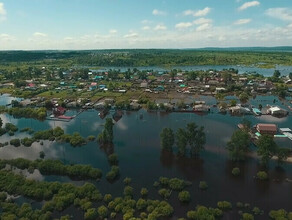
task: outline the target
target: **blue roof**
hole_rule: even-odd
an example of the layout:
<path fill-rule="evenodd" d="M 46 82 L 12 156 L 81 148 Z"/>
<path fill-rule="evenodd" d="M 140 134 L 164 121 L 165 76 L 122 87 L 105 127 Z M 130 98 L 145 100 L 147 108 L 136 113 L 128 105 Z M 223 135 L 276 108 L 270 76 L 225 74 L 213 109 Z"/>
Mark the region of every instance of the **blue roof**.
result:
<path fill-rule="evenodd" d="M 260 114 L 261 114 L 261 111 L 260 110 L 256 108 L 252 108 L 253 112 Z"/>

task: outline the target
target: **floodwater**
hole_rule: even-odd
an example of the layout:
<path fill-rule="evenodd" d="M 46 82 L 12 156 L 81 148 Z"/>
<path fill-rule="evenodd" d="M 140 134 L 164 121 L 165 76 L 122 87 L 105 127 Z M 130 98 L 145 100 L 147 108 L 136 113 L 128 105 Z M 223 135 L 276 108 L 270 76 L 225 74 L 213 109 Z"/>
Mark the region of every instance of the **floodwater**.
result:
<path fill-rule="evenodd" d="M 177 193 L 173 192 L 169 201 L 175 208 L 173 219 L 180 217 L 185 217 L 187 210 L 194 209 L 198 204 L 215 207 L 218 200 L 226 200 L 232 202 L 234 206 L 236 202 L 250 203 L 251 207 L 257 206 L 265 211 L 265 215 L 256 219 L 267 219 L 268 210 L 283 208 L 292 212 L 291 196 L 292 192 L 292 183 L 285 180 L 292 179 L 292 164 L 284 164 L 280 170 L 274 161 L 271 162 L 268 171 L 270 180 L 266 182 L 257 181 L 254 177 L 258 171 L 262 170 L 255 155 L 250 157 L 246 162 L 234 164 L 229 159 L 225 147 L 232 134 L 244 117 L 239 117 L 219 114 L 214 107 L 208 115 L 200 115 L 193 113 L 165 113 L 155 112 L 149 113 L 143 109 L 137 112 L 124 112 L 123 117 L 114 124 L 114 146 L 110 149 L 101 149 L 96 142 L 90 142 L 85 146 L 73 148 L 67 144 L 45 141 L 43 146 L 35 142 L 31 148 L 7 146 L 0 148 L 0 158 L 9 159 L 21 157 L 33 160 L 39 157 L 39 152 L 44 151 L 47 158 L 59 159 L 68 164 L 72 163 L 89 164 L 102 170 L 104 175 L 100 182 L 92 181 L 102 193 L 110 193 L 116 196 L 122 195 L 123 187 L 122 180 L 126 177 L 132 177 L 132 185 L 135 190 L 136 199 L 142 187 L 147 187 L 149 191 L 149 198 L 159 198 L 157 191 L 152 184 L 161 176 L 181 178 L 192 182 L 192 186 L 186 188 L 191 192 L 192 202 L 188 205 L 183 205 L 178 202 Z M 194 122 L 200 126 L 204 126 L 207 140 L 206 149 L 201 155 L 200 159 L 182 158 L 177 158 L 174 153 L 161 152 L 159 134 L 164 127 L 169 127 L 174 130 L 185 127 L 188 122 Z M 20 128 L 30 127 L 36 131 L 60 126 L 68 133 L 78 132 L 84 137 L 91 135 L 97 135 L 102 131 L 105 120 L 100 119 L 96 110 L 87 110 L 70 122 L 48 121 L 41 122 L 33 119 L 16 119 L 6 114 L 1 115 L 3 122 L 12 122 Z M 113 183 L 108 183 L 104 177 L 110 168 L 105 154 L 113 152 L 119 156 L 120 178 Z M 274 123 L 281 127 L 292 127 L 292 117 L 276 118 L 266 115 L 259 117 L 251 116 L 243 116 L 254 124 L 259 123 Z M 277 99 L 275 105 L 284 106 L 275 96 L 259 96 L 249 101 L 255 106 L 269 104 L 273 104 L 273 100 Z M 35 179 L 50 181 L 72 182 L 78 185 L 83 185 L 84 181 L 72 181 L 68 177 L 50 176 L 43 176 L 37 172 Z M 230 172 L 234 166 L 239 166 L 241 170 L 240 177 L 233 177 Z M 276 140 L 279 145 L 292 148 L 292 140 Z M 225 215 L 224 219 L 238 219 L 237 209 Z M 205 192 L 198 189 L 200 181 L 206 181 L 209 187 Z M 13 138 L 6 134 L 1 137 L 1 142 L 8 141 Z M 23 138 L 29 134 L 17 132 L 15 136 Z M 106 117 L 112 117 L 112 112 Z M 212 98 L 207 100 L 212 103 Z"/>
<path fill-rule="evenodd" d="M 133 69 L 136 68 L 140 70 L 141 71 L 159 71 L 163 72 L 165 71 L 169 71 L 172 69 L 179 69 L 185 71 L 187 71 L 212 70 L 210 69 L 219 71 L 225 69 L 231 69 L 229 68 L 237 69 L 239 74 L 248 73 L 258 73 L 264 75 L 265 77 L 272 76 L 275 70 L 279 70 L 283 76 L 288 75 L 291 71 L 292 73 L 292 66 L 290 66 L 276 65 L 275 68 L 262 68 L 254 66 L 234 65 L 201 65 L 195 66 L 189 65 L 191 66 L 174 66 L 167 68 L 155 66 L 139 67 L 109 67 L 101 68 L 97 70 L 91 70 L 94 72 L 103 72 L 111 70 L 109 69 L 116 70 L 120 70 L 121 72 L 125 72 L 129 69 Z M 87 66 L 85 67 L 91 69 L 93 67 Z M 81 66 L 84 67 L 86 66 Z"/>

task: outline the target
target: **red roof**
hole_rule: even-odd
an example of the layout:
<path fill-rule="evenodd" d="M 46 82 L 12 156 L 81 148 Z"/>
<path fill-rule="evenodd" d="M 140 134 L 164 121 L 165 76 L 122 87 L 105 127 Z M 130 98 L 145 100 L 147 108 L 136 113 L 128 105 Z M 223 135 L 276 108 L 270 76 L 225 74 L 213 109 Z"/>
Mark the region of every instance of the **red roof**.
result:
<path fill-rule="evenodd" d="M 277 130 L 277 126 L 274 124 L 257 124 L 257 129 L 261 131 L 272 131 L 276 132 Z"/>

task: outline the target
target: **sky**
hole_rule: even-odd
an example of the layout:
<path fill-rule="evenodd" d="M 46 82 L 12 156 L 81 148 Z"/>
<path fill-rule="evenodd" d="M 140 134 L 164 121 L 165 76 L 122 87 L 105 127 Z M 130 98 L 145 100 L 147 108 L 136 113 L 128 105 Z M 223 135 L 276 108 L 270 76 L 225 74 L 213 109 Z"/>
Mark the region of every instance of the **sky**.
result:
<path fill-rule="evenodd" d="M 193 48 L 216 47 L 241 47 L 264 46 L 292 46 L 292 0 L 260 0 L 256 1 L 240 0 L 0 0 L 0 50 L 32 50 L 55 49 L 65 50 L 94 49 L 160 48 Z"/>

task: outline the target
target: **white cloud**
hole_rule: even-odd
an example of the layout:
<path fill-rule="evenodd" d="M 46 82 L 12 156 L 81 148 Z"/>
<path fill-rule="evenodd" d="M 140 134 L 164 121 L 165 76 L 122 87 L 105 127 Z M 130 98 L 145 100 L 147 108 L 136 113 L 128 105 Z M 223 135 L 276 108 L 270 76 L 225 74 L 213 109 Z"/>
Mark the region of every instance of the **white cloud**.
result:
<path fill-rule="evenodd" d="M 251 2 L 247 2 L 242 5 L 238 8 L 239 11 L 244 10 L 250 7 L 254 7 L 260 5 L 260 2 L 258 1 L 249 1 Z"/>
<path fill-rule="evenodd" d="M 183 12 L 183 15 L 187 16 L 190 15 L 197 17 L 201 17 L 205 16 L 210 13 L 211 9 L 212 8 L 206 7 L 204 9 L 195 11 L 193 10 L 187 10 Z"/>
<path fill-rule="evenodd" d="M 292 10 L 288 8 L 269 8 L 271 9 L 267 9 L 265 13 L 269 16 L 275 18 L 285 21 L 290 21 L 291 23 L 292 19 Z"/>
<path fill-rule="evenodd" d="M 241 25 L 246 24 L 251 22 L 251 19 L 240 19 L 236 21 L 232 24 L 237 25 Z"/>
<path fill-rule="evenodd" d="M 0 41 L 11 41 L 15 39 L 14 37 L 8 34 L 0 34 Z"/>
<path fill-rule="evenodd" d="M 198 11 L 194 14 L 194 16 L 201 17 L 202 16 L 206 16 L 208 13 L 209 15 L 209 13 L 211 10 L 211 8 L 207 7 L 203 9 Z"/>
<path fill-rule="evenodd" d="M 192 23 L 190 22 L 182 22 L 175 25 L 176 30 L 177 29 L 184 29 L 188 28 L 192 26 Z"/>
<path fill-rule="evenodd" d="M 144 26 L 143 25 L 142 30 L 149 30 L 151 28 L 148 26 Z"/>
<path fill-rule="evenodd" d="M 142 20 L 141 23 L 144 24 L 148 24 L 152 23 L 152 21 L 145 19 L 146 20 Z"/>
<path fill-rule="evenodd" d="M 154 9 L 152 12 L 153 15 L 166 15 L 166 12 L 165 11 L 161 11 L 157 9 Z"/>
<path fill-rule="evenodd" d="M 190 15 L 194 15 L 195 13 L 195 11 L 191 10 L 187 10 L 183 12 L 183 15 L 187 16 Z"/>
<path fill-rule="evenodd" d="M 203 31 L 204 31 L 209 29 L 213 26 L 209 23 L 205 23 L 201 25 L 196 28 L 196 31 L 200 31 L 198 32 Z"/>
<path fill-rule="evenodd" d="M 125 37 L 123 38 L 137 38 L 139 36 L 138 33 L 131 31 L 127 34 L 123 36 Z"/>
<path fill-rule="evenodd" d="M 167 30 L 167 27 L 166 26 L 162 24 L 157 24 L 159 25 L 155 25 L 157 26 L 153 29 L 156 31 Z"/>
<path fill-rule="evenodd" d="M 116 31 L 118 30 L 113 29 L 109 30 L 109 33 L 112 34 L 116 34 L 118 32 Z"/>
<path fill-rule="evenodd" d="M 64 41 L 72 41 L 75 40 L 71 37 L 66 37 L 65 36 Z"/>
<path fill-rule="evenodd" d="M 4 5 L 1 1 L 0 3 L 0 21 L 2 21 L 6 19 L 6 13 L 7 15 L 5 8 L 4 9 Z"/>
<path fill-rule="evenodd" d="M 200 18 L 193 21 L 193 23 L 197 25 L 199 25 L 207 23 L 212 23 L 212 19 Z"/>
<path fill-rule="evenodd" d="M 35 37 L 47 37 L 47 34 L 39 32 L 36 32 L 32 35 Z"/>

